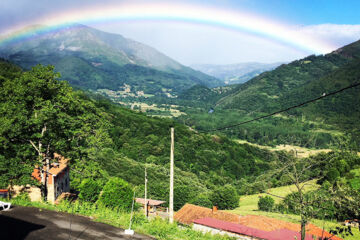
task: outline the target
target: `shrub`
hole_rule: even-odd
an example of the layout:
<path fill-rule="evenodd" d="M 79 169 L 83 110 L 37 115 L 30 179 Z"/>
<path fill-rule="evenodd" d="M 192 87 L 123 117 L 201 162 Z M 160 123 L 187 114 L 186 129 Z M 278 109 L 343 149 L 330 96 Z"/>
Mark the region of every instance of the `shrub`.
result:
<path fill-rule="evenodd" d="M 80 194 L 79 195 L 79 199 L 84 201 L 95 202 L 96 202 L 102 189 L 102 188 L 98 181 L 96 181 L 92 179 L 84 179 L 81 183 L 79 187 Z"/>
<path fill-rule="evenodd" d="M 274 199 L 269 196 L 265 196 L 265 197 L 260 196 L 259 198 L 258 205 L 258 209 L 262 211 L 267 211 L 269 212 L 273 210 L 275 202 Z"/>
<path fill-rule="evenodd" d="M 340 175 L 339 171 L 335 168 L 334 167 L 330 169 L 327 174 L 326 177 L 327 180 L 332 183 L 333 182 L 340 177 Z"/>
<path fill-rule="evenodd" d="M 239 206 L 239 197 L 234 187 L 228 184 L 226 185 L 218 188 L 214 190 L 210 196 L 210 199 L 212 203 L 212 205 L 217 206 L 219 210 L 229 209 L 233 209 Z"/>
<path fill-rule="evenodd" d="M 212 206 L 212 202 L 210 200 L 208 195 L 203 193 L 200 194 L 191 201 L 191 203 L 197 205 L 209 208 L 213 207 Z"/>
<path fill-rule="evenodd" d="M 133 195 L 133 190 L 127 182 L 121 178 L 113 177 L 108 180 L 103 189 L 103 191 L 99 198 L 99 203 L 103 205 L 108 207 L 121 208 L 125 210 L 130 210 L 132 205 Z"/>

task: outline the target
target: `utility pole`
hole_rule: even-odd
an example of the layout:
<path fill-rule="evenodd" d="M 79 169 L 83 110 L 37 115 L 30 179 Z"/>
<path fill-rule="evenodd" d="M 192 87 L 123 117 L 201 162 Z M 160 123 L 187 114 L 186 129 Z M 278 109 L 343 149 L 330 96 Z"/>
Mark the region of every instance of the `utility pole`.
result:
<path fill-rule="evenodd" d="M 172 223 L 173 223 L 173 218 L 174 214 L 173 209 L 173 202 L 174 184 L 173 186 L 174 178 L 174 129 L 172 126 L 171 131 L 171 140 L 170 159 L 170 188 L 169 211 L 169 222 Z"/>
<path fill-rule="evenodd" d="M 145 203 L 144 201 L 145 205 L 144 203 L 145 216 L 147 217 L 147 207 L 148 209 L 147 202 L 147 169 L 145 164 L 145 195 L 144 199 Z"/>

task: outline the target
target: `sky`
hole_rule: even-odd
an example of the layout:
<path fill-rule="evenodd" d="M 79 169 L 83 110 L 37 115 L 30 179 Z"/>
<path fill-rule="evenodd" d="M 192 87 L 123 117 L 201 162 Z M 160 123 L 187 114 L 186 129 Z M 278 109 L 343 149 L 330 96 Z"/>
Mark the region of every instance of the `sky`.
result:
<path fill-rule="evenodd" d="M 151 46 L 170 57 L 185 65 L 198 64 L 229 64 L 245 62 L 287 62 L 313 54 L 325 54 L 352 42 L 360 39 L 360 20 L 358 14 L 360 7 L 360 1 L 356 0 L 223 0 L 170 1 L 106 0 L 64 0 L 60 1 L 46 0 L 0 0 L 0 36 L 33 24 L 44 24 L 49 26 L 71 22 L 80 23 L 109 32 L 116 33 Z"/>

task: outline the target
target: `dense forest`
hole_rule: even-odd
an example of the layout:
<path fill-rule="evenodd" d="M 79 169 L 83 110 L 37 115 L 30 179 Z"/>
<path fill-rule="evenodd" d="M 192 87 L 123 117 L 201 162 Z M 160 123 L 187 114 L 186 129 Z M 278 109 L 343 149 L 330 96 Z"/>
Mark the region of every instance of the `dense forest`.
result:
<path fill-rule="evenodd" d="M 196 92 L 193 88 L 183 94 L 184 99 L 191 99 L 195 102 L 192 108 L 185 108 L 181 109 L 188 115 L 181 115 L 178 120 L 200 131 L 205 131 L 245 121 L 296 105 L 303 102 L 360 82 L 359 60 L 360 40 L 327 55 L 311 56 L 293 62 L 289 64 L 284 64 L 272 71 L 266 72 L 243 84 L 231 86 L 231 90 L 218 94 L 213 91 L 206 91 L 200 88 Z M 357 87 L 300 108 L 282 113 L 266 119 L 223 131 L 227 136 L 245 140 L 265 145 L 290 144 L 313 148 L 329 148 L 339 136 L 351 135 L 354 141 L 359 142 L 358 138 L 360 126 L 358 120 L 360 116 L 359 104 L 360 100 L 359 88 Z M 213 112 L 209 115 L 209 108 L 214 108 Z M 203 104 L 201 109 L 200 102 L 207 102 L 208 105 Z"/>
<path fill-rule="evenodd" d="M 39 162 L 39 156 L 45 154 L 50 157 L 56 152 L 71 159 L 72 171 L 72 187 L 76 190 L 83 178 L 106 178 L 110 176 L 119 176 L 135 186 L 142 185 L 145 164 L 149 170 L 149 185 L 150 197 L 167 199 L 169 144 L 169 130 L 172 125 L 175 129 L 175 156 L 177 191 L 192 193 L 182 203 L 196 197 L 200 192 L 205 193 L 225 184 L 231 184 L 242 178 L 256 176 L 273 167 L 279 155 L 246 145 L 241 145 L 223 136 L 199 134 L 186 126 L 177 123 L 170 119 L 151 118 L 121 107 L 99 96 L 90 96 L 81 91 L 75 91 L 64 81 L 58 81 L 59 76 L 51 66 L 36 66 L 31 71 L 23 72 L 18 67 L 3 61 L 1 65 L 1 90 L 0 94 L 1 114 L 1 143 L 0 154 L 2 159 L 0 171 L 3 185 L 31 182 L 30 175 L 33 166 Z M 42 149 L 37 149 L 33 145 L 42 144 Z"/>

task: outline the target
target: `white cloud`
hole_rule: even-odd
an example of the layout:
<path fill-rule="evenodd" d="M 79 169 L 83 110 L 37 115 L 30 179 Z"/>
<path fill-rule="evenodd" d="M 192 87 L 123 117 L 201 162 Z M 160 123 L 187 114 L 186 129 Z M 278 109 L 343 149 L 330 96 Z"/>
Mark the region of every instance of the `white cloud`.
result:
<path fill-rule="evenodd" d="M 102 30 L 121 34 L 127 37 L 149 45 L 180 62 L 186 65 L 197 63 L 222 64 L 227 64 L 252 61 L 269 63 L 274 62 L 286 62 L 305 57 L 315 53 L 299 49 L 291 45 L 248 33 L 206 25 L 199 25 L 176 22 L 172 23 L 156 21 L 132 21 L 126 22 L 99 24 L 93 26 Z M 333 46 L 333 50 L 360 39 L 360 25 L 350 25 L 322 24 L 320 25 L 300 26 L 294 26 L 294 28 L 301 33 L 312 37 Z"/>
<path fill-rule="evenodd" d="M 312 36 L 321 40 L 328 42 L 333 45 L 335 49 L 356 41 L 360 39 L 360 25 L 349 25 L 329 24 L 322 24 L 318 25 L 311 25 L 298 28 L 301 33 Z"/>
<path fill-rule="evenodd" d="M 138 22 L 121 22 L 114 24 L 97 24 L 92 26 L 105 31 L 122 34 L 125 37 L 144 43 L 155 48 L 161 52 L 183 64 L 188 65 L 196 63 L 223 64 L 227 64 L 252 61 L 268 63 L 275 62 L 285 62 L 304 57 L 312 53 L 300 50 L 288 45 L 243 32 L 236 31 L 219 28 L 207 25 L 199 25 L 176 22 L 172 23 L 142 21 Z"/>

